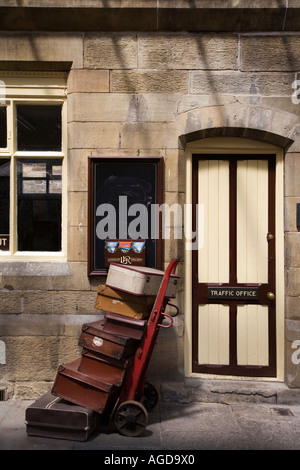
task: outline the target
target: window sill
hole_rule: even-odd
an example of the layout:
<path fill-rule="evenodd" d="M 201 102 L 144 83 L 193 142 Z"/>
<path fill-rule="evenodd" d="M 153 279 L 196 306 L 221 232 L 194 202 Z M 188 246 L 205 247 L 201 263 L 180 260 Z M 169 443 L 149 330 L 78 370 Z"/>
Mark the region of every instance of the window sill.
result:
<path fill-rule="evenodd" d="M 0 256 L 0 270 L 2 276 L 68 276 L 72 275 L 67 262 L 64 260 L 59 261 L 61 262 L 47 260 L 43 262 L 29 261 L 28 260 L 18 261 L 14 259 L 9 261 L 1 261 L 4 259 Z"/>

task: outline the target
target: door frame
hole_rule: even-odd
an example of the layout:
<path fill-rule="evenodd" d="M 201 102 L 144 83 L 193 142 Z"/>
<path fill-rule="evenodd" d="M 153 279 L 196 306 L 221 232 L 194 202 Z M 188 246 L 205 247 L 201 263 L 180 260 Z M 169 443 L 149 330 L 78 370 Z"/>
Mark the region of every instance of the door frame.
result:
<path fill-rule="evenodd" d="M 187 377 L 226 378 L 235 378 L 241 380 L 256 380 L 263 381 L 273 380 L 284 381 L 284 375 L 284 258 L 284 196 L 283 173 L 283 150 L 273 145 L 257 141 L 242 138 L 218 137 L 217 138 L 205 139 L 187 144 L 186 149 L 186 201 L 187 207 L 192 207 L 193 196 L 192 191 L 192 155 L 196 153 L 199 154 L 222 154 L 227 155 L 248 154 L 273 155 L 276 160 L 276 181 L 275 210 L 276 228 L 275 232 L 276 268 L 276 346 L 276 359 L 277 369 L 275 378 L 262 377 L 228 376 L 213 374 L 196 373 L 192 371 L 192 252 L 187 234 L 192 233 L 192 211 L 187 211 L 186 222 L 187 226 L 185 231 L 186 235 L 185 264 L 185 322 L 184 355 L 185 374 Z"/>

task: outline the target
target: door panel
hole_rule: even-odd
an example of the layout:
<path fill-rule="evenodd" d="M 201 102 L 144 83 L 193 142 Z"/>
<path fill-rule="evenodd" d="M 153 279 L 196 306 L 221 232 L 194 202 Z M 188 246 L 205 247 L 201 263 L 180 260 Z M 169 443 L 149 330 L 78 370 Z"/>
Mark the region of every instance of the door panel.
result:
<path fill-rule="evenodd" d="M 199 180 L 198 191 L 198 204 L 204 206 L 204 218 L 203 222 L 204 228 L 203 247 L 198 252 L 198 262 L 199 282 L 229 282 L 229 161 L 207 160 L 199 160 L 198 175 Z"/>
<path fill-rule="evenodd" d="M 243 376 L 276 376 L 276 321 L 275 312 L 276 300 L 270 293 L 275 293 L 275 156 L 242 155 L 238 156 L 211 155 L 207 156 L 193 155 L 193 227 L 195 227 L 197 205 L 203 206 L 204 217 L 202 221 L 204 237 L 197 250 L 193 250 L 193 317 L 192 334 L 193 372 L 200 372 Z"/>
<path fill-rule="evenodd" d="M 229 306 L 214 304 L 208 305 L 199 305 L 199 337 L 198 364 L 229 364 Z"/>
<path fill-rule="evenodd" d="M 247 160 L 237 162 L 237 263 L 237 280 L 241 283 L 249 283 L 268 282 L 268 246 L 266 242 L 266 235 L 268 231 L 268 160 Z"/>
<path fill-rule="evenodd" d="M 255 364 L 261 366 L 268 366 L 268 307 L 259 305 L 244 305 L 237 307 L 237 361 L 238 365 L 248 365 Z"/>

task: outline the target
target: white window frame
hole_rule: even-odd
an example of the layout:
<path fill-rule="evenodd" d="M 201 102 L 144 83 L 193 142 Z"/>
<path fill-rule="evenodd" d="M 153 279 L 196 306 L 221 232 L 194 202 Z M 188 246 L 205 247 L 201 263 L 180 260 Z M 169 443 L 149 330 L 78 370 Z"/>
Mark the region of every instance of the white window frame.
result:
<path fill-rule="evenodd" d="M 0 78 L 0 106 L 7 106 L 7 149 L 0 149 L 0 159 L 10 158 L 10 251 L 0 251 L 0 262 L 15 261 L 67 261 L 67 255 L 67 98 L 66 81 L 68 76 L 64 73 L 58 72 L 41 73 L 37 72 L 2 72 Z M 57 252 L 41 251 L 17 251 L 17 161 L 23 158 L 46 159 L 62 159 L 62 201 L 61 230 L 62 250 Z M 62 105 L 62 147 L 60 152 L 46 151 L 18 151 L 16 147 L 16 108 L 17 104 L 25 104 Z"/>

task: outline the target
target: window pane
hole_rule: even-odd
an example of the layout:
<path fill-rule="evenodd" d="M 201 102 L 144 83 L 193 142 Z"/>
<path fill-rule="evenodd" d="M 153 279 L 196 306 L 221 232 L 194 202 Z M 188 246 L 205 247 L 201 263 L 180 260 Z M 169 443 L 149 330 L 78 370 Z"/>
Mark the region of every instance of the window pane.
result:
<path fill-rule="evenodd" d="M 26 159 L 27 160 L 19 159 L 17 163 L 18 181 L 18 225 L 17 229 L 18 237 L 18 251 L 61 251 L 61 246 L 61 170 L 62 160 L 54 159 L 44 159 L 40 160 Z"/>
<path fill-rule="evenodd" d="M 9 234 L 9 205 L 10 183 L 10 159 L 0 159 L 0 235 L 5 235 Z"/>
<path fill-rule="evenodd" d="M 4 107 L 0 107 L 0 148 L 6 148 L 7 146 L 7 119 L 6 108 Z"/>
<path fill-rule="evenodd" d="M 61 113 L 62 107 L 57 105 L 53 106 L 49 105 L 17 105 L 17 149 L 21 151 L 61 151 Z"/>

